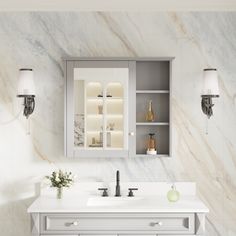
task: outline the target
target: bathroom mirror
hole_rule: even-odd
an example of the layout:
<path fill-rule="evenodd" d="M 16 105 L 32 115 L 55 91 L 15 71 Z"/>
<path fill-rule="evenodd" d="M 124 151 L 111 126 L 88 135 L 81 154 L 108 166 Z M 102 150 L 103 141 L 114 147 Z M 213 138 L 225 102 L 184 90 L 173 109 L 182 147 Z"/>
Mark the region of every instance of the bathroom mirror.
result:
<path fill-rule="evenodd" d="M 78 62 L 73 62 L 71 66 L 73 79 L 69 93 L 71 103 L 70 107 L 74 107 L 71 110 L 73 115 L 69 117 L 74 125 L 73 126 L 73 150 L 69 152 L 74 156 L 81 156 L 85 157 L 90 156 L 123 156 L 128 154 L 128 85 L 129 73 L 128 62 L 117 62 L 117 63 L 109 61 L 96 62 L 86 61 L 80 61 Z M 70 148 L 70 144 L 67 148 Z"/>

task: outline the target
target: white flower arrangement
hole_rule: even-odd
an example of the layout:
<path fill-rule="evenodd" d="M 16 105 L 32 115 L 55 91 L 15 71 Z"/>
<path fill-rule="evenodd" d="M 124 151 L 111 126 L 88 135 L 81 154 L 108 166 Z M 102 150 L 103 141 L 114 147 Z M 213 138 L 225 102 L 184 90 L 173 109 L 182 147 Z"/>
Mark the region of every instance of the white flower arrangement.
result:
<path fill-rule="evenodd" d="M 46 179 L 50 180 L 51 184 L 51 187 L 61 188 L 66 187 L 70 187 L 74 182 L 74 177 L 71 172 L 63 172 L 63 171 L 59 169 L 59 171 L 53 171 L 51 175 L 50 176 L 46 176 Z"/>

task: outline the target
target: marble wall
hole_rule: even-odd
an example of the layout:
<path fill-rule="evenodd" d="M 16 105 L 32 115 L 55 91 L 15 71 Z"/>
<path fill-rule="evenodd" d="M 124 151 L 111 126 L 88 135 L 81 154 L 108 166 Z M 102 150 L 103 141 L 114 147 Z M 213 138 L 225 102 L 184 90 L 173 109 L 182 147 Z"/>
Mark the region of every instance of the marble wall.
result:
<path fill-rule="evenodd" d="M 179 181 L 196 181 L 198 186 L 198 194 L 210 209 L 207 219 L 207 235 L 231 236 L 236 235 L 236 105 L 236 13 L 87 13 L 26 13 L 15 13 L 0 13 L 0 178 L 0 234 L 4 236 L 22 236 L 30 235 L 29 217 L 25 211 L 37 193 L 37 184 L 43 177 L 56 167 L 71 170 L 77 174 L 80 181 L 114 181 L 115 170 L 120 169 L 122 181 L 169 181 L 173 179 Z M 173 72 L 173 158 L 169 159 L 138 158 L 134 159 L 96 159 L 68 160 L 63 155 L 63 71 L 62 56 L 82 56 L 86 57 L 103 56 L 149 56 L 175 56 Z M 19 113 L 22 101 L 16 98 L 16 90 L 18 69 L 27 66 L 34 67 L 37 87 L 36 109 L 31 119 L 31 135 L 26 135 L 27 124 L 23 116 Z M 206 119 L 200 109 L 200 96 L 202 85 L 202 69 L 209 66 L 218 68 L 221 94 L 215 102 L 214 115 L 209 122 L 209 134 L 205 135 Z"/>

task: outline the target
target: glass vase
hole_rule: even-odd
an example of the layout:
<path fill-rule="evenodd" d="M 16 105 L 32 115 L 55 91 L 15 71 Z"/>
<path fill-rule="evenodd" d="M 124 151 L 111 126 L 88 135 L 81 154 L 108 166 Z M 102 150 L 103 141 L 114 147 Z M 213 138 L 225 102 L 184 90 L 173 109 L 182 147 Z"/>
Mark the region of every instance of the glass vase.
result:
<path fill-rule="evenodd" d="M 57 199 L 62 199 L 63 192 L 63 188 L 61 187 L 62 188 L 57 188 Z"/>

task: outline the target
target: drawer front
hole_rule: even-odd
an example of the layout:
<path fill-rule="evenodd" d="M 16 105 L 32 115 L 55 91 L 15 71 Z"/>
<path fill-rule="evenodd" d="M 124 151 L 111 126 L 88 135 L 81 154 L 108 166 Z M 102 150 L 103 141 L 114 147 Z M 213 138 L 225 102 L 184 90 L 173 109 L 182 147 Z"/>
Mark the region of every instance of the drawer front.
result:
<path fill-rule="evenodd" d="M 151 233 L 161 233 L 168 234 L 166 233 L 193 234 L 194 232 L 194 214 L 147 214 L 139 213 L 125 214 L 115 213 L 117 214 L 97 213 L 93 214 L 89 213 L 82 214 L 41 214 L 41 233 L 61 233 L 65 232 L 72 233 L 81 233 L 85 232 L 88 234 L 95 234 L 98 232 L 102 233 L 104 232 L 109 234 L 109 232 L 116 233 L 127 233 L 138 232 L 142 235 L 142 231 L 149 231 L 151 235 Z"/>

